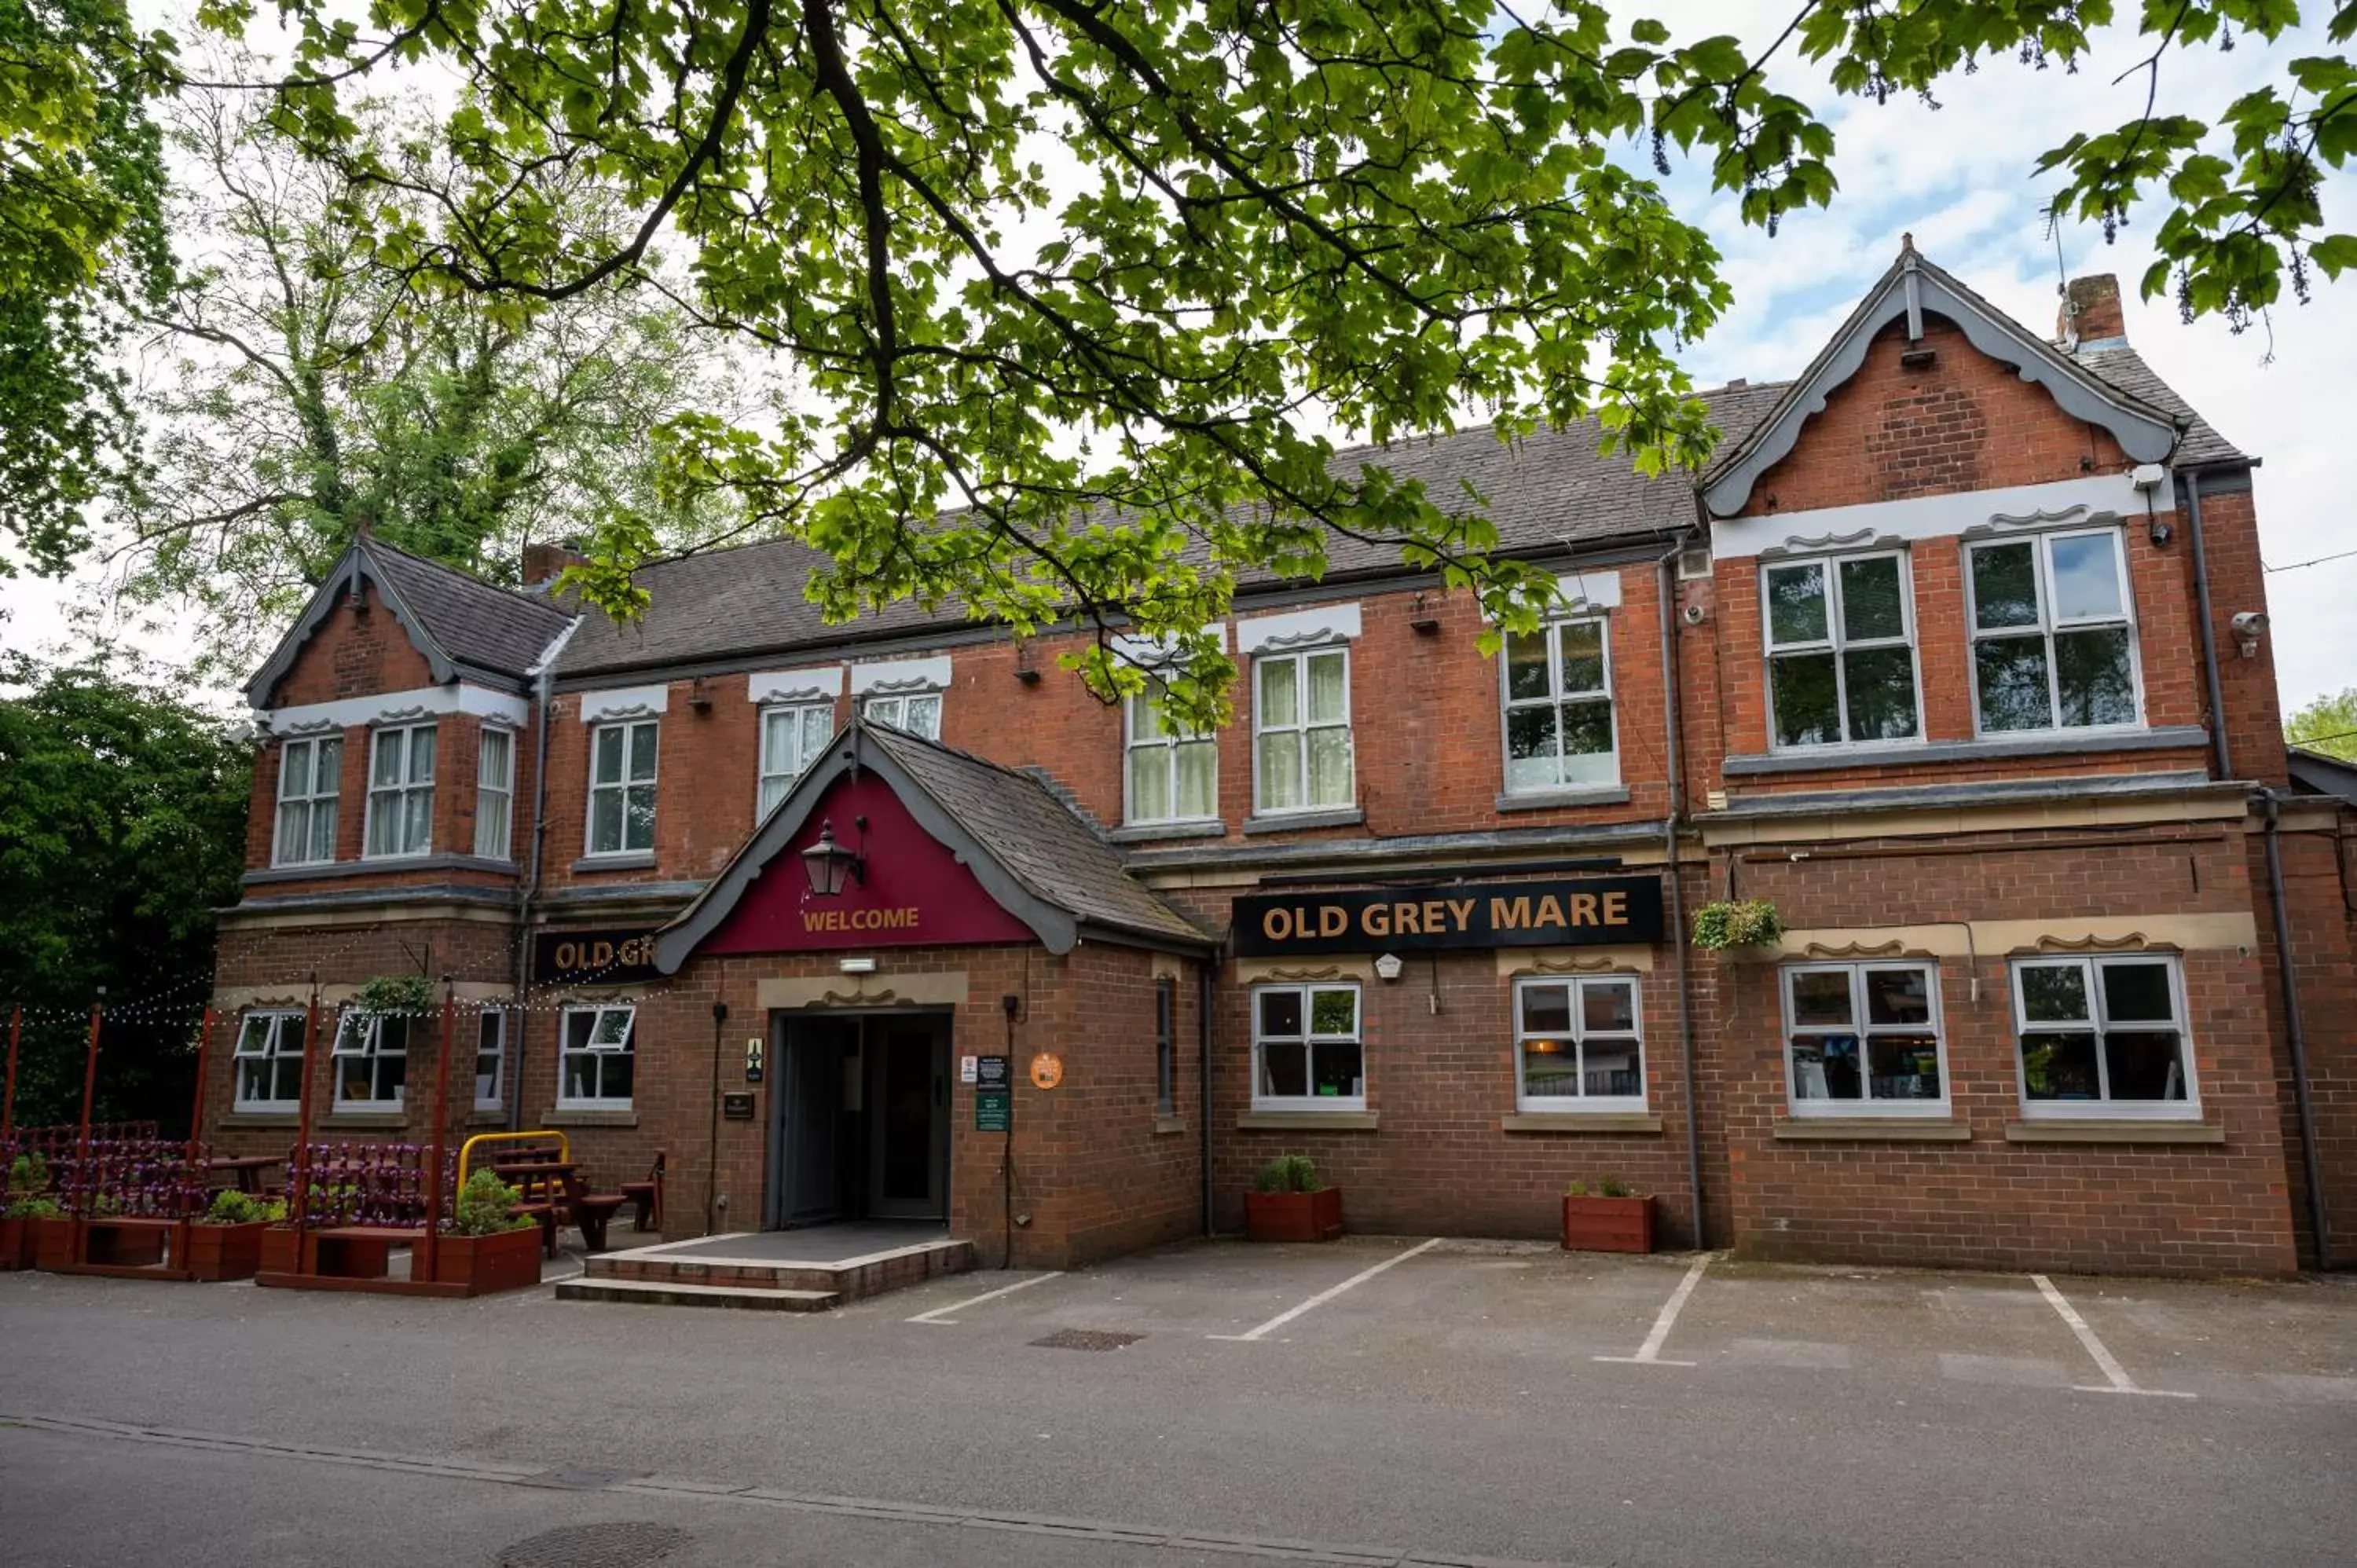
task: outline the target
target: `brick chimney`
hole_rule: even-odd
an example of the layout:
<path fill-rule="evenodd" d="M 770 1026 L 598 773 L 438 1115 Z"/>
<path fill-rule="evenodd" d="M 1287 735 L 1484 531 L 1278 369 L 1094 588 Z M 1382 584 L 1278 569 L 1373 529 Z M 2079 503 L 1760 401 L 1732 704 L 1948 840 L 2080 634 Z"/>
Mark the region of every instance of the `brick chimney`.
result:
<path fill-rule="evenodd" d="M 551 581 L 566 566 L 586 562 L 586 557 L 567 545 L 557 542 L 530 542 L 523 547 L 521 563 L 522 579 L 525 585 L 533 586 Z"/>
<path fill-rule="evenodd" d="M 2127 337 L 2116 275 L 2103 274 L 2074 278 L 2068 284 L 2058 317 L 2058 338 L 2083 345 L 2115 340 L 2123 344 Z"/>

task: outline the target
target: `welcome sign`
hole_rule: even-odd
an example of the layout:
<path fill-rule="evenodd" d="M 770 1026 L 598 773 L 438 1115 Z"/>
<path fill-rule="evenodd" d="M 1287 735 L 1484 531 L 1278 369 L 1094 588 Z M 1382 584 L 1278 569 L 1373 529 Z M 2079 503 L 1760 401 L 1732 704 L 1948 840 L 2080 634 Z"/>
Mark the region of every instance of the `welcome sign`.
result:
<path fill-rule="evenodd" d="M 1655 941 L 1663 932 L 1662 890 L 1658 876 L 1629 876 L 1509 884 L 1256 896 L 1239 898 L 1232 908 L 1237 954 L 1264 957 L 1453 949 L 1598 945 Z"/>

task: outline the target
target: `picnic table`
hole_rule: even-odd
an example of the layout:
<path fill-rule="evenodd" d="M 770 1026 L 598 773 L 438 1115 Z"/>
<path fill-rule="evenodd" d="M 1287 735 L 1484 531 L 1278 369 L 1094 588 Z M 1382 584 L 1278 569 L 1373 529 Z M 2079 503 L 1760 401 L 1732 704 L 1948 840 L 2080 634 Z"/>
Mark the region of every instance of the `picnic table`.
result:
<path fill-rule="evenodd" d="M 607 1251 L 607 1222 L 629 1197 L 622 1194 L 598 1194 L 588 1191 L 578 1175 L 578 1162 L 540 1157 L 521 1157 L 494 1161 L 490 1167 L 500 1179 L 518 1188 L 522 1200 L 518 1211 L 530 1214 L 543 1225 L 545 1249 L 554 1255 L 555 1229 L 565 1222 L 580 1228 L 586 1250 L 593 1253 Z"/>
<path fill-rule="evenodd" d="M 259 1193 L 261 1173 L 285 1164 L 283 1156 L 264 1154 L 231 1156 L 213 1156 L 208 1164 L 211 1172 L 230 1172 L 235 1179 L 237 1190 L 248 1194 Z"/>

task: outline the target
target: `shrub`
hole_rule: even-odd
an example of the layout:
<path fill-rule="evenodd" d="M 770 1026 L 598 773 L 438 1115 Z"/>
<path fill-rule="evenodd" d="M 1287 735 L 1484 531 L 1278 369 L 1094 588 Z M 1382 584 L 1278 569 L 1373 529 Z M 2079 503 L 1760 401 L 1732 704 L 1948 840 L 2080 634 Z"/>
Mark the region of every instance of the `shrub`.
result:
<path fill-rule="evenodd" d="M 1610 1198 L 1631 1197 L 1631 1189 L 1615 1176 L 1607 1176 L 1599 1182 L 1598 1190 L 1600 1196 Z"/>
<path fill-rule="evenodd" d="M 34 1197 L 47 1192 L 49 1186 L 48 1164 L 44 1155 L 37 1152 L 19 1154 L 11 1164 L 7 1174 L 6 1195 L 10 1200 Z"/>
<path fill-rule="evenodd" d="M 5 1208 L 5 1219 L 56 1219 L 64 1217 L 65 1209 L 56 1199 L 44 1196 L 13 1197 Z"/>
<path fill-rule="evenodd" d="M 1569 1183 L 1566 1190 L 1566 1196 L 1576 1197 L 1583 1197 L 1589 1195 L 1588 1184 L 1584 1180 L 1575 1180 Z"/>
<path fill-rule="evenodd" d="M 435 1001 L 432 984 L 423 974 L 379 975 L 359 987 L 352 1003 L 360 1012 L 379 1015 L 419 1015 L 433 1011 Z"/>
<path fill-rule="evenodd" d="M 1709 950 L 1770 945 L 1781 940 L 1785 929 L 1772 903 L 1761 899 L 1706 903 L 1695 912 L 1692 939 L 1695 947 Z"/>
<path fill-rule="evenodd" d="M 284 1201 L 263 1198 L 231 1187 L 215 1193 L 208 1210 L 198 1219 L 199 1223 L 224 1225 L 281 1221 L 286 1217 Z"/>
<path fill-rule="evenodd" d="M 528 1216 L 517 1216 L 512 1212 L 519 1197 L 517 1190 L 487 1168 L 472 1172 L 457 1195 L 451 1232 L 464 1236 L 485 1236 L 527 1228 L 536 1223 Z"/>
<path fill-rule="evenodd" d="M 1321 1190 L 1323 1184 L 1318 1177 L 1313 1159 L 1306 1155 L 1289 1154 L 1274 1158 L 1257 1174 L 1255 1188 L 1262 1193 L 1297 1192 L 1312 1192 Z"/>

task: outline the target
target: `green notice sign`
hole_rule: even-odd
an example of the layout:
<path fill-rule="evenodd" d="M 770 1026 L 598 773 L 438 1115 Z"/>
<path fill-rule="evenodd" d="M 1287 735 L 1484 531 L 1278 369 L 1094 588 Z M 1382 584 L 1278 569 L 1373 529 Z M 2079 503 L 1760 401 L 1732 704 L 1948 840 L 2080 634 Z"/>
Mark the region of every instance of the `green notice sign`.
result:
<path fill-rule="evenodd" d="M 1011 1090 L 1005 1089 L 983 1089 L 976 1091 L 974 1102 L 974 1129 L 979 1132 L 1007 1132 L 1011 1124 Z"/>

